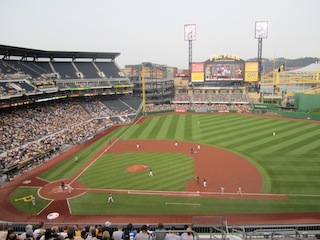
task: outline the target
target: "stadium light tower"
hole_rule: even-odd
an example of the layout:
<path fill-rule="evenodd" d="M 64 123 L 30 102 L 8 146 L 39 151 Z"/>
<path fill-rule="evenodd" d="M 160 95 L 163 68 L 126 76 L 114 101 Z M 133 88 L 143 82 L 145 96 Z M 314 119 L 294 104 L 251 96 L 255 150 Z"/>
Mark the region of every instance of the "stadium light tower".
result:
<path fill-rule="evenodd" d="M 189 42 L 189 63 L 189 84 L 191 84 L 191 75 L 192 57 L 192 41 L 195 41 L 196 39 L 196 25 L 194 24 L 185 24 L 184 27 L 184 40 Z"/>
<path fill-rule="evenodd" d="M 261 82 L 262 63 L 262 39 L 266 39 L 268 36 L 268 22 L 266 21 L 256 21 L 255 24 L 255 38 L 258 39 L 258 81 Z"/>

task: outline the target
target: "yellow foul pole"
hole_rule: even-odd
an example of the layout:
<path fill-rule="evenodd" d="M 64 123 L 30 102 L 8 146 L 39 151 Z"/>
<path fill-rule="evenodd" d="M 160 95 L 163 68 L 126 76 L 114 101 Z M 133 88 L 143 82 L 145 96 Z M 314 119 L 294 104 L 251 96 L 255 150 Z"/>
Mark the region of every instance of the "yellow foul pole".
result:
<path fill-rule="evenodd" d="M 144 67 L 142 64 L 141 73 L 142 89 L 142 99 L 143 109 L 143 113 L 144 115 L 146 111 L 146 107 L 145 92 L 145 82 L 144 71 Z"/>

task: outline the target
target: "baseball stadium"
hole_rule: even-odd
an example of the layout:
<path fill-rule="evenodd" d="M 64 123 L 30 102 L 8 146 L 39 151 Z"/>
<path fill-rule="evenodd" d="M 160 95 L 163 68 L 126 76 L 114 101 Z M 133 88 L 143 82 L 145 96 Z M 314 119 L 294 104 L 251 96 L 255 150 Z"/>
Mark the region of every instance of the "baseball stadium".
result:
<path fill-rule="evenodd" d="M 0 172 L 1 180 L 0 221 L 5 228 L 12 228 L 17 232 L 24 232 L 26 225 L 31 224 L 36 228 L 43 222 L 46 228 L 78 225 L 84 229 L 89 226 L 101 226 L 116 230 L 119 224 L 125 227 L 130 222 L 138 231 L 146 223 L 152 232 L 163 222 L 168 232 L 173 228 L 183 233 L 188 225 L 197 239 L 213 238 L 226 239 L 277 238 L 316 239 L 320 237 L 320 178 L 320 126 L 319 63 L 292 70 L 284 69 L 283 64 L 258 78 L 259 64 L 253 61 L 245 61 L 235 55 L 212 55 L 207 61 L 192 63 L 190 70 L 180 72 L 174 67 L 147 62 L 120 69 L 116 63 L 119 53 L 47 51 L 0 45 L 0 99 L 1 117 Z"/>

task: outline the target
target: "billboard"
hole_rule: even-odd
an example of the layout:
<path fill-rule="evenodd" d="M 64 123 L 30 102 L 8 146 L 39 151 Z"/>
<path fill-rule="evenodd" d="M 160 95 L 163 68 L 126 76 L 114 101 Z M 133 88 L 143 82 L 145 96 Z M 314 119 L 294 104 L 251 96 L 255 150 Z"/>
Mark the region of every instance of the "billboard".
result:
<path fill-rule="evenodd" d="M 243 81 L 244 79 L 244 61 L 240 59 L 237 55 L 213 55 L 205 64 L 205 81 Z"/>
<path fill-rule="evenodd" d="M 268 37 L 268 22 L 266 21 L 257 21 L 255 24 L 255 38 L 258 39 L 264 39 Z"/>
<path fill-rule="evenodd" d="M 245 65 L 245 81 L 248 82 L 253 82 L 258 81 L 258 62 L 246 62 Z"/>
<path fill-rule="evenodd" d="M 192 63 L 191 68 L 192 72 L 191 70 L 191 81 L 194 82 L 203 82 L 204 80 L 204 63 Z"/>
<path fill-rule="evenodd" d="M 196 25 L 194 24 L 185 24 L 184 27 L 184 37 L 185 41 L 195 41 L 196 39 Z"/>

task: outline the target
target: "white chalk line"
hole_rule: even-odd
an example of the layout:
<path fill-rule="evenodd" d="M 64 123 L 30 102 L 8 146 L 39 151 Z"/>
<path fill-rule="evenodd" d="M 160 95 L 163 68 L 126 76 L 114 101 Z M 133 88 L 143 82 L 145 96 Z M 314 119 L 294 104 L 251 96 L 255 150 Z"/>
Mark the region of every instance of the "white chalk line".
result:
<path fill-rule="evenodd" d="M 125 134 L 135 125 L 136 125 L 139 120 L 139 118 L 135 123 L 130 126 L 132 127 L 130 127 L 122 134 L 113 142 L 112 142 L 110 146 L 109 146 L 100 154 L 86 167 L 69 183 L 70 185 L 75 181 L 88 169 L 104 154 L 118 141 L 121 137 Z M 141 116 L 140 118 L 142 118 Z"/>
<path fill-rule="evenodd" d="M 201 204 L 197 203 L 173 203 L 167 202 L 164 204 L 169 205 L 182 205 L 197 206 L 201 206 Z"/>

